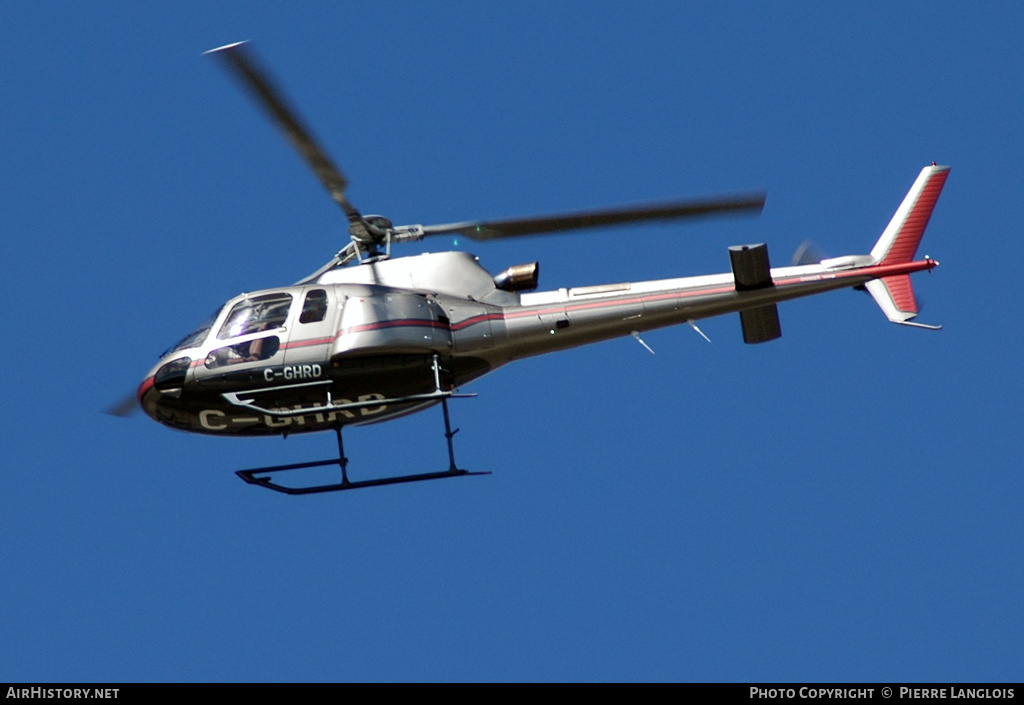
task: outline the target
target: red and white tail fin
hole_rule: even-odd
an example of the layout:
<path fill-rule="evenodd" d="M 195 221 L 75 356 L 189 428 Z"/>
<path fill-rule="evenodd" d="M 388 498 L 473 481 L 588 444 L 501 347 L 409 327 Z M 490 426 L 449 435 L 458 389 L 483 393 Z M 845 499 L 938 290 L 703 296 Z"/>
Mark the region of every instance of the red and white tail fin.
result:
<path fill-rule="evenodd" d="M 911 322 L 919 313 L 909 274 L 885 277 L 869 281 L 864 285 L 888 319 L 892 322 L 900 324 L 938 330 L 942 327 Z"/>
<path fill-rule="evenodd" d="M 912 261 L 949 172 L 950 166 L 937 166 L 933 164 L 923 169 L 888 225 L 870 253 L 876 264 L 898 264 Z"/>
<path fill-rule="evenodd" d="M 912 262 L 949 172 L 949 166 L 938 166 L 934 164 L 923 169 L 888 225 L 870 253 L 875 265 L 902 264 Z M 909 274 L 898 274 L 867 282 L 866 288 L 890 321 L 901 324 L 932 328 L 938 327 L 908 322 L 919 313 Z"/>

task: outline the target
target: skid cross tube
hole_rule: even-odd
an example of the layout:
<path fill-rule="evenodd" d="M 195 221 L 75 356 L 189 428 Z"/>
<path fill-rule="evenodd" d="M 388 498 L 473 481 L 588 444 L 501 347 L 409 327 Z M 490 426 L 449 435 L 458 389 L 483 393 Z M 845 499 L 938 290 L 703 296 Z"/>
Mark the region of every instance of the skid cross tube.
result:
<path fill-rule="evenodd" d="M 453 438 L 459 429 L 452 430 L 447 402 L 447 396 L 461 396 L 441 389 L 439 360 L 435 354 L 432 365 L 436 390 L 435 394 L 439 395 L 442 404 L 449 461 L 449 469 L 441 472 L 422 473 L 354 481 L 349 480 L 347 471 L 348 459 L 345 455 L 344 450 L 341 425 L 334 428 L 338 446 L 338 458 L 326 460 L 265 467 L 236 471 L 237 475 L 247 483 L 259 486 L 289 495 L 299 495 L 350 490 L 371 487 L 464 476 L 489 475 L 489 471 L 470 471 L 458 468 L 454 457 Z M 337 465 L 341 471 L 341 482 L 299 487 L 291 487 L 274 482 L 272 478 L 274 473 Z"/>
<path fill-rule="evenodd" d="M 374 407 L 378 407 L 424 401 L 444 400 L 450 397 L 459 398 L 476 397 L 475 393 L 463 394 L 437 389 L 433 392 L 396 397 L 338 404 L 333 403 L 329 388 L 327 392 L 327 405 L 318 404 L 294 409 L 269 409 L 240 398 L 244 395 L 250 395 L 262 392 L 277 391 L 291 387 L 280 386 L 238 393 L 232 392 L 221 394 L 228 402 L 236 406 L 274 417 L 293 417 Z M 322 383 L 313 383 L 313 385 L 322 384 L 330 384 L 330 381 Z M 307 385 L 292 385 L 293 388 Z"/>

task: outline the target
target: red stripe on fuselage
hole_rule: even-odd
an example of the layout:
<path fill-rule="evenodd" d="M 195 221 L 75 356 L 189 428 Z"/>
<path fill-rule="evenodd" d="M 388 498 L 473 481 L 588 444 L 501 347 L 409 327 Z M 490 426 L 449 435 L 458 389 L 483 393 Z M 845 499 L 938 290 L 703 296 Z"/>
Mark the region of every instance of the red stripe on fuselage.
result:
<path fill-rule="evenodd" d="M 503 320 L 506 318 L 506 314 L 498 313 L 488 313 L 471 317 L 450 325 L 451 331 L 458 331 L 473 325 L 484 321 L 497 320 Z"/>
<path fill-rule="evenodd" d="M 392 327 L 422 327 L 446 329 L 450 329 L 450 325 L 436 321 L 429 321 L 421 319 L 396 319 L 361 325 L 344 329 L 338 333 L 338 336 L 356 333 L 372 331 Z"/>
<path fill-rule="evenodd" d="M 320 345 L 332 343 L 336 339 L 337 335 L 335 336 L 286 342 L 280 345 L 281 349 L 289 349 Z"/>
<path fill-rule="evenodd" d="M 575 304 L 568 304 L 552 308 L 542 308 L 521 310 L 506 313 L 502 316 L 507 319 L 512 319 L 531 316 L 587 310 L 627 304 L 631 304 L 675 298 L 682 298 L 735 291 L 734 285 L 722 286 L 706 287 L 684 291 L 676 290 L 635 296 L 627 298 L 619 298 Z"/>
<path fill-rule="evenodd" d="M 836 279 L 866 276 L 870 278 L 880 278 L 893 275 L 908 274 L 919 271 L 930 270 L 939 265 L 935 260 L 928 259 L 918 261 L 901 263 L 883 264 L 834 272 L 823 272 L 818 274 L 788 277 L 774 281 L 777 286 L 802 282 L 836 278 Z"/>

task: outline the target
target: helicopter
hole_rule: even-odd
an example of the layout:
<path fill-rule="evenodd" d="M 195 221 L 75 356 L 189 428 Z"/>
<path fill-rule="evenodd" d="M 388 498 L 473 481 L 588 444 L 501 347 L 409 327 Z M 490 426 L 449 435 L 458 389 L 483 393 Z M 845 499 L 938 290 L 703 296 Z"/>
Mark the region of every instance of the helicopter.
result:
<path fill-rule="evenodd" d="M 242 294 L 226 302 L 192 332 L 166 351 L 145 377 L 131 403 L 162 424 L 184 431 L 223 436 L 269 436 L 334 431 L 338 458 L 236 471 L 245 482 L 287 494 L 309 494 L 490 473 L 460 469 L 455 461 L 449 399 L 476 396 L 458 391 L 466 384 L 512 361 L 622 336 L 633 336 L 649 350 L 640 333 L 665 326 L 688 324 L 706 338 L 696 322 L 709 317 L 738 312 L 745 344 L 759 344 L 781 337 L 778 302 L 844 288 L 866 289 L 892 323 L 931 329 L 941 328 L 912 321 L 919 313 L 909 275 L 938 266 L 932 258 L 913 259 L 950 169 L 933 163 L 922 170 L 870 253 L 822 259 L 807 255 L 790 267 L 772 268 L 765 243 L 729 247 L 731 272 L 710 275 L 537 291 L 539 263 L 516 264 L 493 276 L 469 252 L 449 251 L 392 258 L 392 246 L 433 236 L 461 236 L 478 241 L 638 223 L 760 213 L 766 198 L 761 192 L 534 217 L 428 225 L 395 225 L 383 215 L 364 215 L 346 198 L 347 181 L 284 98 L 245 41 L 210 50 L 281 129 L 348 219 L 349 242 L 318 270 L 291 285 Z M 448 470 L 357 480 L 350 479 L 341 431 L 346 427 L 384 422 L 438 405 L 442 408 L 449 463 Z M 317 484 L 283 483 L 284 473 L 338 465 L 341 480 Z"/>

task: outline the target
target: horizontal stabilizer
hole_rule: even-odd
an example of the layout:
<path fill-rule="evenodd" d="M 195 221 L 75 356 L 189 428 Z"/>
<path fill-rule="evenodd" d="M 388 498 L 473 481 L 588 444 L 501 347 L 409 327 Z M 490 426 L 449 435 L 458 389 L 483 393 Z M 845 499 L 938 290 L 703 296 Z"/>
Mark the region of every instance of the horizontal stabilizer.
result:
<path fill-rule="evenodd" d="M 766 244 L 762 243 L 754 245 L 729 247 L 729 251 L 736 291 L 742 293 L 775 287 L 771 274 L 769 257 Z M 781 337 L 781 328 L 776 304 L 773 303 L 739 311 L 745 344 L 754 344 L 769 341 Z"/>
<path fill-rule="evenodd" d="M 733 272 L 736 291 L 749 291 L 774 286 L 770 271 L 770 263 L 766 243 L 729 247 L 730 262 Z"/>
<path fill-rule="evenodd" d="M 781 337 L 781 328 L 777 307 L 775 303 L 763 306 L 740 311 L 741 324 L 745 343 L 752 344 L 766 342 Z"/>

